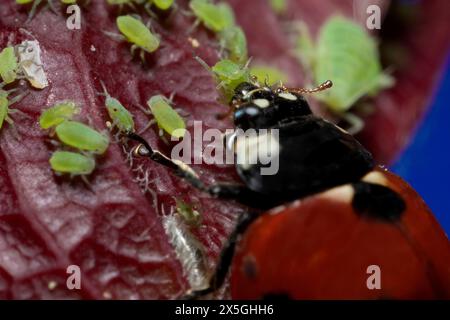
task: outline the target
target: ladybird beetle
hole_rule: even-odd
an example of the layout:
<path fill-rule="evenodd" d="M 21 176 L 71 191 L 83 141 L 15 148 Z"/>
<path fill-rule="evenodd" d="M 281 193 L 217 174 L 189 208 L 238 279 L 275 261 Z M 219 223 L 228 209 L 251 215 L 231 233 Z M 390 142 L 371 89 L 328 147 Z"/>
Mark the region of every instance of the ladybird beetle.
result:
<path fill-rule="evenodd" d="M 351 135 L 337 126 L 313 114 L 303 95 L 323 90 L 331 86 L 330 80 L 313 90 L 263 86 L 255 82 L 243 82 L 236 87 L 231 103 L 236 129 L 278 129 L 279 133 L 277 151 L 279 171 L 271 175 L 261 175 L 261 163 L 250 165 L 236 164 L 236 170 L 242 181 L 239 185 L 219 184 L 206 186 L 188 165 L 170 159 L 152 148 L 144 139 L 133 133 L 129 137 L 139 142 L 134 151 L 135 156 L 145 156 L 173 169 L 175 173 L 196 187 L 214 196 L 234 199 L 255 208 L 262 208 L 263 213 L 242 215 L 223 250 L 216 270 L 206 288 L 188 294 L 188 298 L 196 298 L 212 292 L 222 285 L 230 268 L 231 297 L 238 299 L 283 298 L 298 299 L 401 299 L 450 298 L 450 245 L 448 239 L 419 195 L 402 179 L 374 164 L 371 154 Z M 375 288 L 370 285 L 370 270 L 377 267 L 380 282 Z M 241 148 L 235 148 L 236 153 L 249 151 Z"/>

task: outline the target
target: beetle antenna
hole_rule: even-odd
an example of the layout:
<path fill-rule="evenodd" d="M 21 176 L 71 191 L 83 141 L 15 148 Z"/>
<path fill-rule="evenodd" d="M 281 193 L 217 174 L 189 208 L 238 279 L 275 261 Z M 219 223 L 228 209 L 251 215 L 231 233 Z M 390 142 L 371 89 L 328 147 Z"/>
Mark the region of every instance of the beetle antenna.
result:
<path fill-rule="evenodd" d="M 318 86 L 314 88 L 310 89 L 304 88 L 283 88 L 282 87 L 283 91 L 288 91 L 300 94 L 308 94 L 315 93 L 326 90 L 332 87 L 333 85 L 332 81 L 331 80 L 327 80 Z"/>

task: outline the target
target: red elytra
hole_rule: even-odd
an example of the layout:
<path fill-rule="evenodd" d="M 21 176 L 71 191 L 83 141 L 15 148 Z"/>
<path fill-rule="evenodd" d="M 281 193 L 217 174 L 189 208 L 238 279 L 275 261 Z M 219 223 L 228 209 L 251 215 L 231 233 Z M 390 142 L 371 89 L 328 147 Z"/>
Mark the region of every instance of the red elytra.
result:
<path fill-rule="evenodd" d="M 392 173 L 378 169 L 369 175 L 401 195 L 406 204 L 406 209 L 398 222 L 383 221 L 357 214 L 351 204 L 351 186 L 340 186 L 295 202 L 283 208 L 274 209 L 255 220 L 244 235 L 237 247 L 232 266 L 231 277 L 231 294 L 234 299 L 254 299 L 269 296 L 274 297 L 279 296 L 294 299 L 419 299 L 450 298 L 450 244 L 445 234 L 422 199 L 407 183 Z M 372 265 L 380 266 L 380 289 L 369 289 L 367 282 L 372 273 L 366 269 Z"/>

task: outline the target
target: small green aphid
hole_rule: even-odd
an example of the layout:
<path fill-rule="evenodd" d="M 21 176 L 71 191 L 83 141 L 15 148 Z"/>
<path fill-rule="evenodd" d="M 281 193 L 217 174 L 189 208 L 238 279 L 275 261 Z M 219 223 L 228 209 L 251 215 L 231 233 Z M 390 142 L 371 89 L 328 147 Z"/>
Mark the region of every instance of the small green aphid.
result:
<path fill-rule="evenodd" d="M 125 133 L 131 133 L 135 131 L 135 126 L 132 114 L 124 107 L 118 99 L 112 97 L 108 92 L 105 87 L 103 83 L 101 83 L 103 88 L 105 97 L 106 97 L 105 104 L 108 114 L 112 121 L 113 121 L 112 126 L 117 127 L 120 132 Z"/>
<path fill-rule="evenodd" d="M 240 27 L 236 26 L 232 26 L 222 31 L 219 35 L 219 40 L 222 47 L 226 50 L 228 54 L 228 58 L 232 61 L 238 63 L 245 63 L 248 59 L 247 42 L 246 37 L 243 31 Z"/>
<path fill-rule="evenodd" d="M 92 173 L 95 168 L 95 161 L 92 156 L 80 154 L 79 153 L 64 151 L 55 151 L 49 161 L 52 169 L 56 172 L 61 174 L 82 175 L 88 175 Z"/>
<path fill-rule="evenodd" d="M 287 8 L 287 4 L 286 0 L 269 0 L 269 3 L 273 10 L 278 14 L 282 14 L 286 12 Z"/>
<path fill-rule="evenodd" d="M 133 44 L 131 48 L 132 54 L 136 48 L 141 48 L 141 58 L 144 59 L 144 52 L 152 53 L 159 48 L 160 42 L 159 38 L 150 31 L 148 27 L 143 24 L 140 20 L 133 17 L 129 15 L 119 16 L 116 20 L 117 26 L 120 31 L 127 41 Z"/>
<path fill-rule="evenodd" d="M 0 129 L 2 128 L 5 121 L 11 125 L 13 125 L 13 120 L 10 116 L 10 115 L 21 111 L 18 110 L 9 108 L 9 107 L 23 98 L 23 95 L 19 95 L 9 100 L 9 94 L 11 91 L 9 92 L 1 89 L 4 85 L 0 84 Z"/>
<path fill-rule="evenodd" d="M 228 4 L 222 2 L 217 4 L 212 3 L 208 0 L 191 0 L 189 5 L 191 9 L 197 18 L 199 22 L 203 23 L 206 27 L 214 32 L 220 32 L 233 25 L 235 21 L 234 14 L 231 8 Z"/>
<path fill-rule="evenodd" d="M 106 0 L 106 2 L 110 5 L 117 5 L 121 7 L 121 9 L 123 5 L 126 5 L 132 8 L 133 9 L 135 9 L 134 4 L 135 3 L 136 3 L 140 4 L 145 2 L 145 0 L 138 0 L 140 1 L 132 0 Z"/>
<path fill-rule="evenodd" d="M 217 80 L 219 89 L 220 87 L 224 95 L 228 101 L 234 94 L 234 90 L 240 83 L 245 82 L 251 82 L 251 77 L 248 66 L 250 60 L 243 66 L 230 60 L 225 59 L 218 62 L 210 69 L 215 76 Z"/>
<path fill-rule="evenodd" d="M 18 63 L 17 56 L 16 58 L 14 47 L 9 46 L 5 48 L 0 52 L 0 76 L 4 83 L 9 84 L 13 82 L 17 79 Z"/>
<path fill-rule="evenodd" d="M 39 119 L 39 122 L 42 129 L 48 129 L 56 126 L 67 120 L 71 120 L 75 115 L 80 113 L 80 109 L 74 102 L 70 101 L 65 101 L 56 104 L 52 107 L 42 112 L 42 113 Z"/>
<path fill-rule="evenodd" d="M 196 227 L 200 226 L 202 222 L 202 215 L 190 205 L 183 201 L 179 199 L 176 199 L 176 209 L 177 213 L 181 216 L 186 223 L 191 226 Z"/>
<path fill-rule="evenodd" d="M 150 98 L 147 103 L 159 127 L 172 136 L 176 138 L 180 138 L 184 137 L 186 129 L 185 123 L 182 117 L 174 110 L 170 104 L 170 100 L 165 97 L 161 95 L 157 95 Z"/>
<path fill-rule="evenodd" d="M 105 135 L 80 122 L 69 120 L 63 122 L 56 126 L 55 130 L 56 134 L 60 141 L 69 146 L 82 150 L 86 151 L 90 151 L 97 154 L 103 154 L 107 149 L 109 145 L 109 138 Z"/>
<path fill-rule="evenodd" d="M 44 0 L 16 0 L 16 4 L 24 5 L 32 3 L 32 7 L 29 14 L 28 20 L 31 20 L 34 16 L 38 7 Z M 53 2 L 55 0 L 46 0 L 49 6 L 53 12 L 57 12 L 57 11 Z M 61 3 L 66 4 L 74 4 L 78 1 L 76 0 L 60 0 Z"/>
<path fill-rule="evenodd" d="M 268 85 L 272 85 L 278 82 L 284 83 L 288 81 L 288 76 L 282 71 L 274 67 L 265 65 L 255 65 L 251 67 L 250 68 L 250 74 L 255 77 L 261 81 L 265 81 Z"/>
<path fill-rule="evenodd" d="M 163 10 L 167 10 L 174 4 L 174 0 L 149 0 L 149 2 L 152 2 L 158 9 Z"/>
<path fill-rule="evenodd" d="M 315 96 L 320 100 L 324 102 L 332 111 L 341 114 L 346 112 L 362 97 L 368 94 L 375 95 L 381 90 L 393 84 L 393 79 L 382 71 L 376 42 L 362 27 L 348 19 L 341 17 L 332 17 L 322 26 L 315 47 L 305 24 L 303 25 L 302 35 L 299 40 L 299 53 L 301 61 L 310 69 L 315 82 L 320 83 L 328 79 L 332 80 L 334 84 L 332 88 Z"/>

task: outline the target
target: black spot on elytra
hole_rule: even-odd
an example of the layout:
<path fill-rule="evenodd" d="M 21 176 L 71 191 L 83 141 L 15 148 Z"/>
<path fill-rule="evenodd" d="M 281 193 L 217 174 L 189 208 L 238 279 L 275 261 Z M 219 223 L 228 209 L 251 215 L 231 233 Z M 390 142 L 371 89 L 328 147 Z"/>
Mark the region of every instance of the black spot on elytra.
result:
<path fill-rule="evenodd" d="M 380 185 L 359 181 L 361 182 L 354 183 L 353 186 L 355 193 L 352 203 L 353 207 L 357 213 L 361 215 L 386 221 L 394 221 L 399 220 L 406 207 L 405 201 L 401 197 L 399 194 L 387 187 Z"/>
<path fill-rule="evenodd" d="M 263 300 L 278 301 L 292 300 L 292 299 L 289 294 L 279 292 L 281 293 L 268 293 L 264 294 L 262 298 Z"/>
<path fill-rule="evenodd" d="M 258 273 L 257 266 L 254 256 L 250 255 L 248 255 L 243 258 L 243 267 L 242 265 L 244 275 L 248 278 L 251 279 L 255 279 L 257 276 L 257 271 Z"/>

